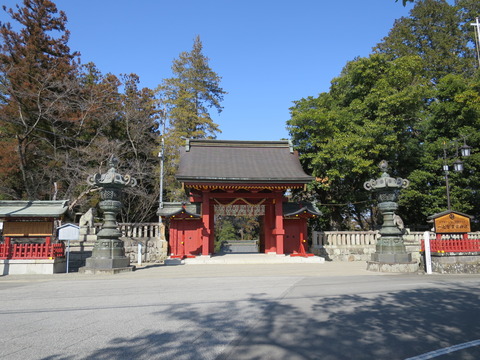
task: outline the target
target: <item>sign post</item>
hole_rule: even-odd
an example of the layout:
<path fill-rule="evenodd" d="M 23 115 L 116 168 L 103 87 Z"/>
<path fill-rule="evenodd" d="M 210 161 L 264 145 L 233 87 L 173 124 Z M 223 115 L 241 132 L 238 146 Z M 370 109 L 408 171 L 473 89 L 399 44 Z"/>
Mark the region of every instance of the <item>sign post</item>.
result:
<path fill-rule="evenodd" d="M 425 257 L 426 269 L 426 273 L 428 274 L 432 274 L 431 252 L 430 243 L 430 235 L 429 231 L 426 231 L 424 234 Z"/>
<path fill-rule="evenodd" d="M 138 266 L 141 266 L 142 264 L 142 243 L 140 242 L 138 242 L 138 247 L 137 258 L 137 262 Z"/>
<path fill-rule="evenodd" d="M 70 241 L 73 240 L 77 241 L 79 239 L 80 229 L 79 231 L 79 226 L 72 224 L 64 224 L 57 229 L 57 234 L 58 240 L 63 240 L 61 241 L 67 240 L 66 259 L 66 273 L 69 273 L 70 251 Z"/>

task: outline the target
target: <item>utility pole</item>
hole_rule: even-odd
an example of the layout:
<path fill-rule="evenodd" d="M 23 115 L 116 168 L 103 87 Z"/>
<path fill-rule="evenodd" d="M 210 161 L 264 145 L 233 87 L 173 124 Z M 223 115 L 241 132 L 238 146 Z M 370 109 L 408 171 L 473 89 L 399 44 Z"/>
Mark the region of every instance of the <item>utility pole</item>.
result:
<path fill-rule="evenodd" d="M 479 69 L 480 67 L 480 22 L 478 16 L 475 23 L 471 23 L 471 26 L 475 26 L 475 35 L 476 47 L 477 57 L 479 64 Z"/>
<path fill-rule="evenodd" d="M 158 156 L 160 159 L 160 177 L 159 182 L 160 180 L 159 199 L 159 209 L 163 209 L 164 206 L 163 201 L 164 170 L 165 148 L 165 144 L 164 137 L 165 139 L 166 120 L 167 118 L 165 105 L 164 104 L 164 108 L 161 112 L 162 116 L 162 123 L 163 129 L 162 127 L 161 142 L 161 148 L 159 153 Z M 159 224 L 162 225 L 162 219 L 160 215 L 159 218 Z"/>
<path fill-rule="evenodd" d="M 164 172 L 164 166 L 165 148 L 165 144 L 164 137 L 165 139 L 166 119 L 166 110 L 165 107 L 162 111 L 162 126 L 163 124 L 161 143 L 161 148 L 159 153 L 158 156 L 160 159 L 160 184 L 159 205 L 160 209 L 164 208 L 163 207 L 163 194 Z"/>
<path fill-rule="evenodd" d="M 161 149 L 159 153 L 161 167 L 160 168 L 160 188 L 159 203 L 159 207 L 163 209 L 163 186 L 164 178 L 163 180 L 164 174 L 164 150 L 165 152 L 164 145 L 165 145 L 163 136 L 162 135 L 161 144 Z"/>

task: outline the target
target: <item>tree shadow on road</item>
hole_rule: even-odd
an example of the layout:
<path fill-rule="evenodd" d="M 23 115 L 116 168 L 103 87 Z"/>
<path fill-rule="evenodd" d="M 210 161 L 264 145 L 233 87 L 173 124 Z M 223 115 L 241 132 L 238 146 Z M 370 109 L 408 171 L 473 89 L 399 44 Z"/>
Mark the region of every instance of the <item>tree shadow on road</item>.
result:
<path fill-rule="evenodd" d="M 452 288 L 433 288 L 358 295 L 328 296 L 296 296 L 294 291 L 283 298 L 272 300 L 257 294 L 246 300 L 224 303 L 212 302 L 209 314 L 197 304 L 171 305 L 160 314 L 168 320 L 183 325 L 167 328 L 159 332 L 149 331 L 130 337 L 117 337 L 103 348 L 91 354 L 91 359 L 260 359 L 292 360 L 299 359 L 403 359 L 438 349 L 480 338 L 480 312 L 478 308 L 480 290 L 472 285 L 459 285 Z M 462 359 L 478 359 L 478 348 L 462 352 Z M 159 316 L 160 312 L 152 312 L 151 317 Z"/>

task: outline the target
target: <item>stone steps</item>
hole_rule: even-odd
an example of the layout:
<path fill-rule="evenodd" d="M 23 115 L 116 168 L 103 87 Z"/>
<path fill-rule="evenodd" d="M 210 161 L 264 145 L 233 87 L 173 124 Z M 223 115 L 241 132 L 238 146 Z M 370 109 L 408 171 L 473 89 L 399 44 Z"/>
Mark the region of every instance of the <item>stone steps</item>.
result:
<path fill-rule="evenodd" d="M 258 253 L 254 254 L 216 254 L 212 256 L 198 256 L 194 258 L 187 258 L 182 260 L 178 259 L 168 259 L 165 261 L 165 265 L 179 265 L 210 264 L 286 264 L 313 263 L 322 264 L 326 261 L 324 258 L 317 256 L 301 257 L 303 256 L 294 256 L 271 254 L 265 254 Z"/>

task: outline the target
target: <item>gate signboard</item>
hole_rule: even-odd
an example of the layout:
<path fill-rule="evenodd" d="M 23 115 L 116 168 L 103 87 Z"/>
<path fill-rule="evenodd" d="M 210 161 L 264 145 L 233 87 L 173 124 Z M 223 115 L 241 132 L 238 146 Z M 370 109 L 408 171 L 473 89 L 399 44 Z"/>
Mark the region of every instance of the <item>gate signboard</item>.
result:
<path fill-rule="evenodd" d="M 446 213 L 438 214 L 435 216 L 431 216 L 434 221 L 435 231 L 438 234 L 466 233 L 471 232 L 470 222 L 471 218 L 467 215 L 452 211 Z"/>

